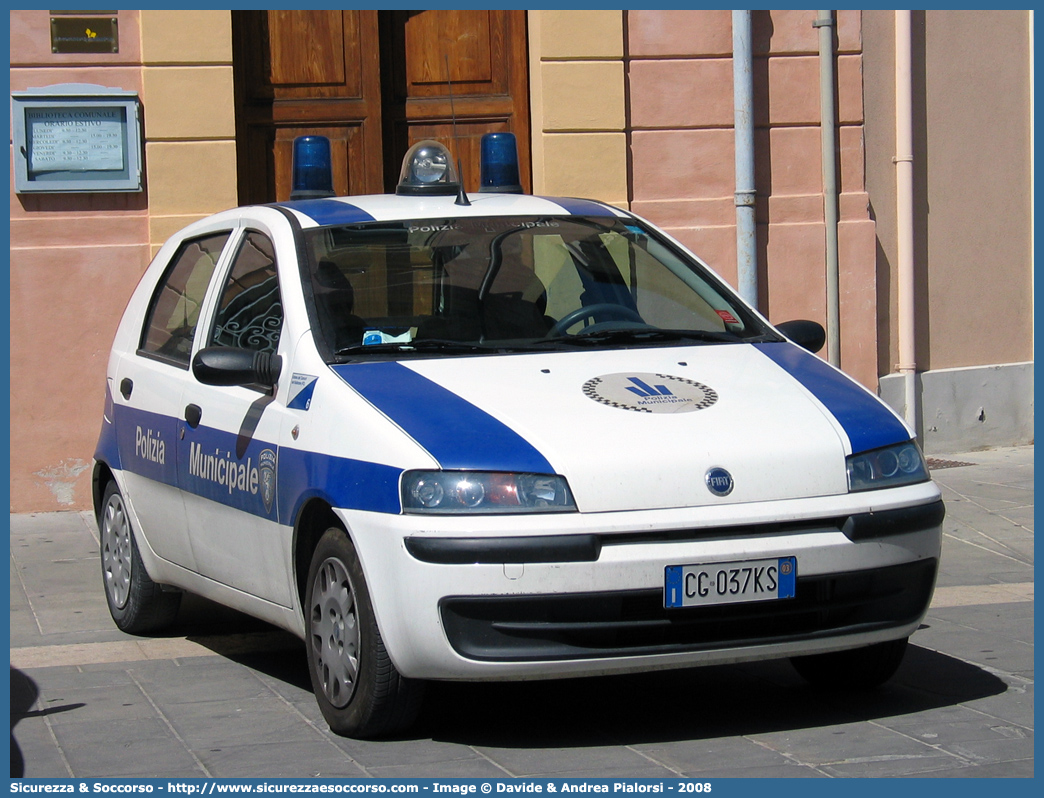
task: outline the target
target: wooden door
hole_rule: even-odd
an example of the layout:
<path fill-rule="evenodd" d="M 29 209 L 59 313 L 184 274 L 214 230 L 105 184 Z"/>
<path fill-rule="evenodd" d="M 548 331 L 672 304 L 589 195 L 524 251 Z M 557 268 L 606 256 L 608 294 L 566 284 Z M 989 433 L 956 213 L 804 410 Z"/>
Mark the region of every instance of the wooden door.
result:
<path fill-rule="evenodd" d="M 479 156 L 481 135 L 488 132 L 513 132 L 518 142 L 522 186 L 530 191 L 528 80 L 525 11 L 473 10 L 381 11 L 382 60 L 390 66 L 382 85 L 386 151 L 386 189 L 393 190 L 403 155 L 412 143 L 431 138 L 449 145 L 454 156 L 462 161 L 466 189 L 476 191 L 479 185 Z"/>
<path fill-rule="evenodd" d="M 301 135 L 324 135 L 331 139 L 336 194 L 393 192 L 403 157 L 411 144 L 429 137 L 445 142 L 462 161 L 467 189 L 475 191 L 479 183 L 479 140 L 485 132 L 514 132 L 518 140 L 522 186 L 528 191 L 530 183 L 527 57 L 525 11 L 426 11 L 305 10 L 299 11 L 233 11 L 233 59 L 235 76 L 239 197 L 242 204 L 285 200 L 289 198 L 293 139 Z"/>
<path fill-rule="evenodd" d="M 380 193 L 383 189 L 381 101 L 377 12 L 361 10 L 318 10 L 284 11 L 233 11 L 233 58 L 236 88 L 237 150 L 240 202 L 244 204 L 288 200 L 291 188 L 293 139 L 302 135 L 322 135 L 330 138 L 334 177 L 333 186 L 336 194 Z"/>

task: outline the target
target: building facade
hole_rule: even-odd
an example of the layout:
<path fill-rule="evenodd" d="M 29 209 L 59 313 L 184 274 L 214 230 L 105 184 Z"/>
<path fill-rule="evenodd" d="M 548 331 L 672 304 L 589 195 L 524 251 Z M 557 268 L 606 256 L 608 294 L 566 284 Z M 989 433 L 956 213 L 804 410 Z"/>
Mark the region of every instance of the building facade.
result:
<path fill-rule="evenodd" d="M 335 154 L 335 187 L 346 194 L 385 190 L 409 141 L 456 134 L 470 184 L 477 183 L 477 140 L 488 130 L 512 130 L 519 139 L 525 186 L 538 194 L 596 197 L 648 218 L 681 240 L 734 285 L 737 279 L 733 17 L 727 10 L 326 12 L 118 11 L 112 21 L 119 38 L 116 52 L 66 53 L 54 40 L 56 11 L 10 11 L 11 92 L 73 83 L 132 91 L 141 99 L 144 173 L 142 192 L 18 193 L 11 184 L 11 510 L 17 512 L 89 508 L 91 460 L 101 417 L 108 346 L 125 303 L 151 258 L 170 234 L 193 220 L 240 203 L 286 199 L 289 143 L 303 132 L 329 135 Z M 1032 14 L 1024 11 L 930 11 L 911 14 L 915 348 L 919 436 L 929 454 L 1022 443 L 1033 439 Z M 896 11 L 837 11 L 831 17 L 832 43 L 824 56 L 814 11 L 751 11 L 758 307 L 774 323 L 795 318 L 828 319 L 827 236 L 821 115 L 823 58 L 830 59 L 836 126 L 839 366 L 905 413 L 899 346 L 902 291 L 897 266 L 901 221 L 896 195 L 896 52 Z"/>

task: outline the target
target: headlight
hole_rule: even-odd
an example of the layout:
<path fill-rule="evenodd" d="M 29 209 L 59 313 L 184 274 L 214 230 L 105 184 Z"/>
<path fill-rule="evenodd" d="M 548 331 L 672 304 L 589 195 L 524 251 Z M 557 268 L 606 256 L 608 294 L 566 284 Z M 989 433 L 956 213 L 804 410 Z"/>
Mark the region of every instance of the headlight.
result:
<path fill-rule="evenodd" d="M 852 455 L 847 458 L 847 469 L 850 492 L 900 486 L 929 480 L 927 467 L 918 445 L 912 440 L 907 442 L 867 452 Z"/>
<path fill-rule="evenodd" d="M 576 512 L 576 507 L 564 478 L 556 475 L 455 471 L 409 471 L 404 474 L 402 484 L 403 510 L 408 513 L 439 513 L 443 514 L 472 513 L 488 514 L 521 513 Z"/>

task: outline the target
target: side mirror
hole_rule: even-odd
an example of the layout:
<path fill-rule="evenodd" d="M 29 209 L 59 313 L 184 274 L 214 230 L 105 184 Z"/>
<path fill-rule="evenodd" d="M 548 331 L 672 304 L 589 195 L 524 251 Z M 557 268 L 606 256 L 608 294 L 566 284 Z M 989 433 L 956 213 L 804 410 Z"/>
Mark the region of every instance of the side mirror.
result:
<path fill-rule="evenodd" d="M 213 346 L 200 350 L 192 360 L 192 371 L 197 380 L 202 383 L 215 386 L 260 385 L 271 388 L 277 383 L 281 370 L 281 357 L 276 354 L 232 347 Z"/>
<path fill-rule="evenodd" d="M 794 342 L 810 351 L 815 353 L 822 349 L 826 339 L 826 332 L 822 325 L 814 321 L 808 320 L 792 320 L 776 325 L 777 330 Z"/>

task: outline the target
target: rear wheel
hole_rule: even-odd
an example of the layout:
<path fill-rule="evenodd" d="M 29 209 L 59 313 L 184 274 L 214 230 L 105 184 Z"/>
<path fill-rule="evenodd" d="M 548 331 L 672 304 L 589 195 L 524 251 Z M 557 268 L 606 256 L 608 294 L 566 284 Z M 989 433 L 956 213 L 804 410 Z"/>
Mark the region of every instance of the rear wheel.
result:
<path fill-rule="evenodd" d="M 908 640 L 905 638 L 844 651 L 790 658 L 791 663 L 801 676 L 814 685 L 833 689 L 866 690 L 875 688 L 887 681 L 895 674 L 904 656 Z"/>
<path fill-rule="evenodd" d="M 362 570 L 354 547 L 342 529 L 333 526 L 320 539 L 313 556 L 307 581 L 306 610 L 307 652 L 310 675 L 317 702 L 331 729 L 341 735 L 364 738 L 386 735 L 405 729 L 415 720 L 423 698 L 423 683 L 401 677 L 392 663 L 382 642 Z"/>
<path fill-rule="evenodd" d="M 107 603 L 113 620 L 122 631 L 133 634 L 140 634 L 160 629 L 172 623 L 180 606 L 181 592 L 165 591 L 151 579 L 141 560 L 126 505 L 115 481 L 110 481 L 106 486 L 98 519 L 101 565 Z"/>

